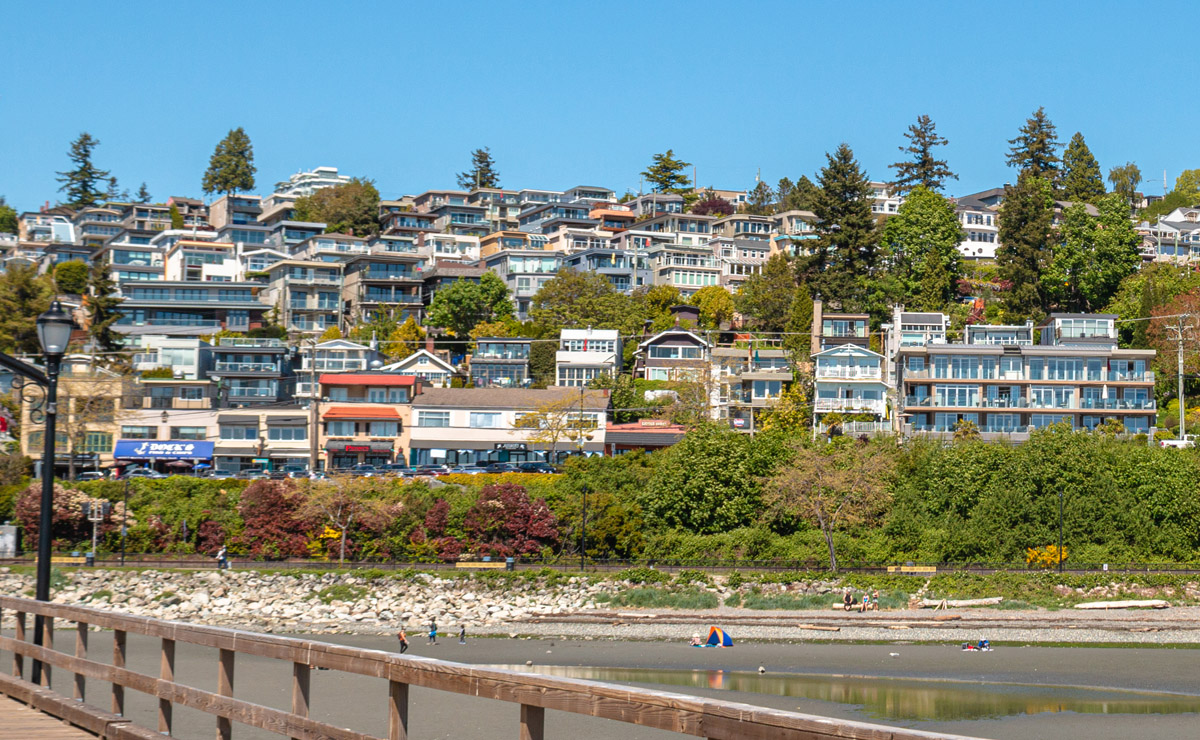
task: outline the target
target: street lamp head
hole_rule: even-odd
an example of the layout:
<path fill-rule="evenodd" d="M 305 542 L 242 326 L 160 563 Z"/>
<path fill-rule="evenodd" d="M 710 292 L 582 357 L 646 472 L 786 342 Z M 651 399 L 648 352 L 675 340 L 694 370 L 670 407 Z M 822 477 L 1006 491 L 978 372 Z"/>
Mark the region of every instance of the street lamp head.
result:
<path fill-rule="evenodd" d="M 165 425 L 169 422 L 169 416 L 168 411 L 164 410 L 161 415 L 161 423 Z"/>
<path fill-rule="evenodd" d="M 70 340 L 75 324 L 70 314 L 64 311 L 59 301 L 55 300 L 47 311 L 38 316 L 36 321 L 38 338 L 44 353 L 49 356 L 60 356 L 64 354 Z"/>

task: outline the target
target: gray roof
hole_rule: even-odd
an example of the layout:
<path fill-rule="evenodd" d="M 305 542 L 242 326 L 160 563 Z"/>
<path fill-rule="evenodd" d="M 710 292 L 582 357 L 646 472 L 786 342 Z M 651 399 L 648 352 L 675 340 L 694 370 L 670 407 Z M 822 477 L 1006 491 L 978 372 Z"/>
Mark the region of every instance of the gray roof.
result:
<path fill-rule="evenodd" d="M 580 393 L 577 388 L 558 387 L 545 389 L 469 388 L 428 389 L 414 397 L 412 405 L 417 408 L 432 407 L 517 409 L 535 409 L 541 405 L 568 400 L 579 402 Z M 589 390 L 584 393 L 584 408 L 590 410 L 603 410 L 609 406 L 609 397 L 601 390 Z"/>

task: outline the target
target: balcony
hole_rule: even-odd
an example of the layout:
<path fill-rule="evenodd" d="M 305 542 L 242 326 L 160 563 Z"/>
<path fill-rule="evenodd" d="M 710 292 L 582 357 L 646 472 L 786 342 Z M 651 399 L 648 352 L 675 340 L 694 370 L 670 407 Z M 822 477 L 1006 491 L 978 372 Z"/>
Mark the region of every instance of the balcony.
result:
<path fill-rule="evenodd" d="M 882 378 L 881 368 L 875 367 L 841 366 L 823 366 L 818 365 L 815 376 L 815 380 L 819 381 L 827 379 L 857 379 L 878 380 Z"/>
<path fill-rule="evenodd" d="M 259 362 L 215 362 L 215 372 L 219 374 L 236 373 L 278 373 L 280 369 L 279 363 Z"/>
<path fill-rule="evenodd" d="M 882 415 L 886 412 L 887 404 L 885 400 L 877 399 L 845 398 L 818 398 L 814 403 L 814 410 L 818 413 L 845 412 L 852 412 L 857 413 L 862 412 Z"/>
<path fill-rule="evenodd" d="M 242 348 L 265 348 L 284 349 L 285 345 L 282 340 L 273 338 L 255 338 L 239 337 L 231 338 L 228 337 L 219 339 L 219 347 Z"/>
<path fill-rule="evenodd" d="M 248 387 L 233 387 L 225 390 L 230 398 L 249 398 L 272 399 L 276 397 L 276 391 L 270 388 Z"/>
<path fill-rule="evenodd" d="M 833 425 L 819 424 L 817 429 L 819 434 L 826 434 L 835 428 L 839 430 L 842 435 L 856 437 L 864 434 L 868 435 L 891 434 L 893 430 L 891 422 L 845 422 Z"/>

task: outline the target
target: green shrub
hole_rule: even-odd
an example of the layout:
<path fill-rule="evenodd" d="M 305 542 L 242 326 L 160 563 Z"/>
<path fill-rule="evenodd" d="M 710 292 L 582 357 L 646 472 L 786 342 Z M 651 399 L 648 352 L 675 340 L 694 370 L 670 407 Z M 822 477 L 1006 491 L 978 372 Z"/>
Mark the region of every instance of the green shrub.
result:
<path fill-rule="evenodd" d="M 367 589 L 363 587 L 355 586 L 344 584 L 337 584 L 332 586 L 326 587 L 316 592 L 314 596 L 325 604 L 329 604 L 335 601 L 350 602 L 357 601 L 367 594 Z"/>
<path fill-rule="evenodd" d="M 107 589 L 101 589 L 92 594 L 90 599 L 92 602 L 103 600 L 111 601 L 113 594 L 111 590 Z"/>
<path fill-rule="evenodd" d="M 684 585 L 695 583 L 706 585 L 711 585 L 712 579 L 710 576 L 702 571 L 685 569 L 679 571 L 675 576 L 674 580 L 675 584 Z"/>
<path fill-rule="evenodd" d="M 715 609 L 719 604 L 718 597 L 713 593 L 697 589 L 671 590 L 656 588 L 636 588 L 619 592 L 613 596 L 609 603 L 614 606 L 643 608 L 703 609 Z"/>
<path fill-rule="evenodd" d="M 740 571 L 734 570 L 729 573 L 726 578 L 726 585 L 730 588 L 739 588 L 745 581 L 745 577 Z"/>
<path fill-rule="evenodd" d="M 620 571 L 616 575 L 616 579 L 619 580 L 642 584 L 653 583 L 665 583 L 671 580 L 670 575 L 649 567 L 635 567 Z"/>

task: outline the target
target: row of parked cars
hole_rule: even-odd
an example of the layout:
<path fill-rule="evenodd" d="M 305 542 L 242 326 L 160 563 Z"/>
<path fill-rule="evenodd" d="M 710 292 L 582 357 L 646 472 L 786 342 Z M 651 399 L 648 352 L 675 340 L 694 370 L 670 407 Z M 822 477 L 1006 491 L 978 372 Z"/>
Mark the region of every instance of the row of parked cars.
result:
<path fill-rule="evenodd" d="M 195 471 L 192 476 L 211 479 L 260 480 L 271 479 L 327 479 L 331 476 L 344 475 L 354 477 L 393 477 L 408 478 L 462 474 L 471 475 L 485 473 L 525 473 L 534 474 L 559 473 L 559 469 L 545 462 L 497 463 L 483 465 L 457 466 L 437 465 L 423 465 L 411 467 L 399 464 L 374 465 L 361 464 L 348 468 L 329 471 L 311 471 L 306 466 L 291 465 L 276 469 L 249 468 L 234 472 L 214 469 Z M 152 479 L 166 478 L 170 476 L 150 469 L 137 467 L 127 469 L 115 479 L 124 480 L 143 478 Z M 106 473 L 95 471 L 87 471 L 78 475 L 76 479 L 81 481 L 106 479 Z"/>

